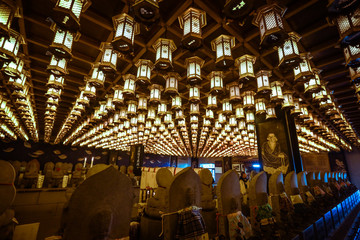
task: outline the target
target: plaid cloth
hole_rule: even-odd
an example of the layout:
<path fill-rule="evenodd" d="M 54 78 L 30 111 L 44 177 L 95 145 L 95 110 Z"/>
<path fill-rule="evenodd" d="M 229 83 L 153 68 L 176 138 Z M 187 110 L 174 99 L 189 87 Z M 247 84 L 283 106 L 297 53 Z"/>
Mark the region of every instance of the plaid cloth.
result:
<path fill-rule="evenodd" d="M 205 233 L 205 224 L 203 219 L 199 211 L 200 210 L 191 209 L 193 210 L 188 210 L 180 212 L 178 218 L 178 223 L 177 228 L 176 239 L 193 239 L 202 235 Z"/>

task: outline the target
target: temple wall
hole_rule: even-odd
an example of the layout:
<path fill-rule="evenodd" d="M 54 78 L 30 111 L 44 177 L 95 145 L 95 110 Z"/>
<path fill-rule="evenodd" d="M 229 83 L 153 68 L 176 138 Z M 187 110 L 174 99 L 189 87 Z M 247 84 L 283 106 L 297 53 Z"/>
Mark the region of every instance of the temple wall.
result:
<path fill-rule="evenodd" d="M 351 152 L 345 152 L 345 155 L 347 164 L 348 172 L 349 172 L 351 181 L 359 188 L 360 188 L 360 150 L 353 148 L 355 149 Z"/>

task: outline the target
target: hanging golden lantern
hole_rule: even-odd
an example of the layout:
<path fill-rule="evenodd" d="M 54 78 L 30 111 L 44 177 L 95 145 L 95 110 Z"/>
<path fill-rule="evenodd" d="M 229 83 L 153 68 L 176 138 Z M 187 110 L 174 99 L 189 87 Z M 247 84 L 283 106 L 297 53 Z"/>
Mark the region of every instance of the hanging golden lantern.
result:
<path fill-rule="evenodd" d="M 235 113 L 236 119 L 244 119 L 245 117 L 244 110 L 242 106 L 242 105 L 239 104 L 235 106 Z"/>
<path fill-rule="evenodd" d="M 159 103 L 158 106 L 158 115 L 161 116 L 165 115 L 167 111 L 167 102 L 165 101 L 161 101 L 160 105 Z"/>
<path fill-rule="evenodd" d="M 206 24 L 206 12 L 191 7 L 191 8 L 187 9 L 182 15 L 178 17 L 180 28 L 183 29 L 183 34 L 182 43 L 185 48 L 193 50 L 196 49 L 201 46 L 202 42 L 202 33 L 201 28 L 205 26 Z"/>
<path fill-rule="evenodd" d="M 162 86 L 158 84 L 153 84 L 149 87 L 150 91 L 150 97 L 149 102 L 153 104 L 156 104 L 160 103 L 161 97 Z"/>
<path fill-rule="evenodd" d="M 300 106 L 301 112 L 302 113 L 298 116 L 302 119 L 308 119 L 309 117 L 308 109 L 307 109 L 306 105 L 301 104 Z"/>
<path fill-rule="evenodd" d="M 215 95 L 209 95 L 208 97 L 208 101 L 207 108 L 210 109 L 216 109 L 217 107 L 217 96 Z"/>
<path fill-rule="evenodd" d="M 246 91 L 244 92 L 243 93 L 243 108 L 245 109 L 249 109 L 254 108 L 254 100 L 255 92 L 253 91 Z"/>
<path fill-rule="evenodd" d="M 146 23 L 150 23 L 156 21 L 159 17 L 160 16 L 159 11 L 159 7 L 158 2 L 162 1 L 160 0 L 135 0 L 135 2 L 132 6 L 132 10 L 133 9 L 136 16 L 142 22 Z"/>
<path fill-rule="evenodd" d="M 138 97 L 138 110 L 141 111 L 147 111 L 147 97 L 144 95 L 142 95 Z"/>
<path fill-rule="evenodd" d="M 88 83 L 96 87 L 102 87 L 104 84 L 105 80 L 105 76 L 104 72 L 99 69 L 99 65 L 97 64 L 95 64 L 92 69 L 92 73 L 90 77 L 88 79 Z"/>
<path fill-rule="evenodd" d="M 57 89 L 53 88 L 50 87 L 45 94 L 47 97 L 60 98 L 61 93 L 62 91 L 61 89 Z"/>
<path fill-rule="evenodd" d="M 204 62 L 205 61 L 196 56 L 185 59 L 185 63 L 187 68 L 187 81 L 191 84 L 199 84 L 201 81 L 202 80 L 201 75 L 201 67 L 203 66 Z"/>
<path fill-rule="evenodd" d="M 220 35 L 215 39 L 211 41 L 212 50 L 217 52 L 216 53 L 216 59 L 215 63 L 217 67 L 226 68 L 230 67 L 233 63 L 234 61 L 232 55 L 231 49 L 235 46 L 235 37 L 227 35 Z"/>
<path fill-rule="evenodd" d="M 171 109 L 176 110 L 180 109 L 182 106 L 182 101 L 180 96 L 174 96 L 176 97 L 172 97 L 172 104 Z"/>
<path fill-rule="evenodd" d="M 52 55 L 49 65 L 47 66 L 47 70 L 50 74 L 54 74 L 55 75 L 60 76 L 68 74 L 67 67 L 67 60 L 64 58 L 59 58 L 54 55 Z"/>
<path fill-rule="evenodd" d="M 88 98 L 95 98 L 96 96 L 96 87 L 92 85 L 91 85 L 88 81 L 85 86 L 85 88 L 83 94 L 85 96 Z"/>
<path fill-rule="evenodd" d="M 205 118 L 209 120 L 214 120 L 214 116 L 215 118 L 213 110 L 209 109 L 206 109 Z"/>
<path fill-rule="evenodd" d="M 11 77 L 8 79 L 8 83 L 11 87 L 11 88 L 16 90 L 20 90 L 24 89 L 26 83 L 27 77 L 25 74 L 21 74 L 20 77 L 16 77 L 16 78 Z"/>
<path fill-rule="evenodd" d="M 166 84 L 164 92 L 165 94 L 174 95 L 178 95 L 178 82 L 181 78 L 179 74 L 175 72 L 168 72 L 164 77 L 166 81 Z"/>
<path fill-rule="evenodd" d="M 199 103 L 190 103 L 190 115 L 199 115 L 200 113 L 200 107 Z"/>
<path fill-rule="evenodd" d="M 324 100 L 326 100 L 327 96 L 327 92 L 325 86 L 321 86 L 321 90 L 317 92 L 312 93 L 312 100 L 315 102 L 320 102 Z"/>
<path fill-rule="evenodd" d="M 345 57 L 346 65 L 346 66 L 354 68 L 359 66 L 360 64 L 360 46 L 354 46 L 348 45 L 343 48 L 343 49 Z"/>
<path fill-rule="evenodd" d="M 229 100 L 230 99 L 224 99 L 222 102 L 222 108 L 224 115 L 228 115 L 232 114 L 232 105 Z"/>
<path fill-rule="evenodd" d="M 248 133 L 252 133 L 255 132 L 255 124 L 251 123 L 247 123 L 246 125 L 247 127 L 247 131 Z"/>
<path fill-rule="evenodd" d="M 56 4 L 54 8 L 54 13 L 52 17 L 55 22 L 60 26 L 65 29 L 69 29 L 70 30 L 75 31 L 79 30 L 80 26 L 80 15 L 82 11 L 84 12 L 91 5 L 91 1 L 89 0 L 57 0 Z"/>
<path fill-rule="evenodd" d="M 311 65 L 309 61 L 311 58 L 309 54 L 310 53 L 300 53 L 300 56 L 302 60 L 299 64 L 299 65 L 294 67 L 293 69 L 294 75 L 294 81 L 297 82 L 303 82 L 308 80 L 313 77 L 313 73 L 311 67 Z"/>
<path fill-rule="evenodd" d="M 156 114 L 156 109 L 151 107 L 151 108 L 148 109 L 147 119 L 150 120 L 155 120 Z"/>
<path fill-rule="evenodd" d="M 46 104 L 51 105 L 53 105 L 58 106 L 59 102 L 59 98 L 57 98 L 49 97 L 46 102 Z"/>
<path fill-rule="evenodd" d="M 360 81 L 360 66 L 356 66 L 358 67 L 350 67 L 349 69 L 350 73 L 351 81 L 355 82 Z"/>
<path fill-rule="evenodd" d="M 6 0 L 5 1 L 1 1 L 0 6 L 1 17 L 0 18 L 0 36 L 8 36 L 8 34 L 10 30 L 11 24 L 14 17 L 20 17 L 19 10 L 18 6 L 16 5 L 14 1 L 10 1 Z"/>
<path fill-rule="evenodd" d="M 229 98 L 231 103 L 236 103 L 240 101 L 241 100 L 240 87 L 239 83 L 235 81 L 235 82 L 228 83 L 226 87 L 228 91 L 229 89 Z"/>
<path fill-rule="evenodd" d="M 13 60 L 14 61 L 15 61 L 19 51 L 20 45 L 25 43 L 23 37 L 17 32 L 11 29 L 10 28 L 9 36 L 1 36 L 0 41 L 0 59 L 5 62 Z"/>
<path fill-rule="evenodd" d="M 215 95 L 223 93 L 223 76 L 224 76 L 222 71 L 212 71 L 208 76 L 209 79 L 210 77 L 210 93 L 213 95 Z"/>
<path fill-rule="evenodd" d="M 176 51 L 176 46 L 172 39 L 159 38 L 153 45 L 153 47 L 156 52 L 156 57 L 155 66 L 160 69 L 164 70 L 169 68 L 172 67 L 172 52 Z"/>
<path fill-rule="evenodd" d="M 246 121 L 243 119 L 238 121 L 238 126 L 239 130 L 245 130 L 246 128 Z"/>
<path fill-rule="evenodd" d="M 246 116 L 245 114 L 246 118 L 244 119 L 246 119 L 246 123 L 254 123 L 255 121 L 255 116 L 253 111 L 246 111 Z"/>
<path fill-rule="evenodd" d="M 153 64 L 150 60 L 144 59 L 139 59 L 135 65 L 138 69 L 137 71 L 137 75 L 136 82 L 138 82 L 142 84 L 150 84 L 151 74 L 152 69 L 154 68 Z"/>
<path fill-rule="evenodd" d="M 113 96 L 106 96 L 107 98 L 105 109 L 109 112 L 114 112 L 115 110 L 115 106 L 113 102 Z"/>
<path fill-rule="evenodd" d="M 271 87 L 272 91 L 270 97 L 270 101 L 275 102 L 282 101 L 284 99 L 283 96 L 282 92 L 282 88 L 284 84 L 284 83 L 279 81 L 275 81 L 271 83 Z"/>
<path fill-rule="evenodd" d="M 284 91 L 283 94 L 284 101 L 282 103 L 282 109 L 290 109 L 295 107 L 294 102 L 293 95 L 293 91 Z"/>
<path fill-rule="evenodd" d="M 269 105 L 266 109 L 266 119 L 273 119 L 277 118 L 276 113 L 275 107 L 273 105 Z"/>
<path fill-rule="evenodd" d="M 266 108 L 265 99 L 263 98 L 259 98 L 255 100 L 255 105 L 256 115 L 265 114 L 266 112 Z"/>
<path fill-rule="evenodd" d="M 318 76 L 319 71 L 316 69 L 314 69 L 314 75 L 309 81 L 304 83 L 304 93 L 308 93 L 307 92 L 311 93 L 315 93 L 321 90 L 321 83 L 319 75 Z"/>
<path fill-rule="evenodd" d="M 102 53 L 102 57 L 100 62 L 99 65 L 99 69 L 104 72 L 107 73 L 115 73 L 117 69 L 116 67 L 117 65 L 118 54 L 114 49 L 113 51 L 113 46 L 109 43 L 103 43 L 105 42 L 101 43 L 100 48 Z"/>
<path fill-rule="evenodd" d="M 340 39 L 344 44 L 345 45 L 352 45 L 356 44 L 355 39 L 353 41 L 351 40 L 353 35 L 357 34 L 360 30 L 360 24 L 358 16 L 360 15 L 360 9 L 358 6 L 352 13 L 344 14 L 338 14 L 336 17 L 335 22 L 339 31 Z"/>
<path fill-rule="evenodd" d="M 176 111 L 175 114 L 175 118 L 176 120 L 180 120 L 184 119 L 184 114 L 182 110 L 180 109 Z M 180 126 L 181 126 L 179 123 L 177 124 Z"/>
<path fill-rule="evenodd" d="M 271 89 L 269 79 L 271 76 L 271 71 L 265 70 L 260 70 L 260 71 L 256 73 L 257 85 L 257 93 L 265 94 L 271 92 Z"/>
<path fill-rule="evenodd" d="M 133 100 L 131 100 L 127 102 L 128 107 L 127 110 L 127 115 L 131 117 L 136 115 L 137 109 L 137 102 Z"/>
<path fill-rule="evenodd" d="M 124 102 L 124 97 L 122 91 L 123 91 L 123 87 L 118 85 L 114 86 L 116 87 L 113 87 L 114 92 L 113 99 L 114 100 L 112 100 L 114 104 L 118 105 L 122 105 Z"/>
<path fill-rule="evenodd" d="M 327 110 L 334 106 L 334 104 L 332 100 L 330 95 L 327 95 L 325 100 L 321 101 L 319 104 L 320 109 L 323 110 Z"/>
<path fill-rule="evenodd" d="M 244 78 L 247 80 L 249 80 L 255 78 L 254 71 L 254 67 L 253 65 L 255 64 L 256 58 L 255 56 L 249 55 L 248 56 L 247 54 L 240 57 L 235 60 L 235 67 L 236 65 L 239 69 L 239 77 L 240 79 Z"/>
<path fill-rule="evenodd" d="M 139 34 L 140 30 L 140 27 L 131 16 L 125 13 L 124 13 L 117 15 L 112 18 L 115 31 L 114 38 L 112 42 L 114 49 L 120 52 L 128 52 L 133 50 L 134 40 L 134 35 Z"/>
<path fill-rule="evenodd" d="M 292 32 L 288 33 L 289 37 L 281 46 L 277 47 L 279 59 L 279 66 L 287 68 L 292 68 L 298 65 L 301 61 L 300 55 L 299 52 L 298 45 L 297 45 L 301 37 L 301 36 L 296 33 Z"/>
<path fill-rule="evenodd" d="M 272 46 L 271 47 L 282 43 L 286 39 L 287 35 L 284 29 L 283 20 L 282 18 L 286 10 L 287 9 L 280 7 L 278 4 L 274 3 L 259 8 L 257 11 L 257 14 L 253 20 L 253 24 L 259 28 L 260 34 L 260 45 Z"/>
<path fill-rule="evenodd" d="M 200 102 L 200 90 L 199 86 L 190 86 L 189 91 L 189 101 L 192 102 L 197 103 L 195 102 Z"/>
<path fill-rule="evenodd" d="M 79 96 L 77 100 L 79 103 L 85 106 L 88 106 L 90 102 L 88 98 L 85 93 L 85 88 L 80 88 L 80 92 L 81 91 Z M 93 94 L 94 94 L 94 98 L 96 95 L 96 88 L 94 88 L 95 90 Z M 91 87 L 89 84 L 89 89 L 91 89 Z"/>
<path fill-rule="evenodd" d="M 64 80 L 65 80 L 63 76 L 58 76 L 51 74 L 50 73 L 50 77 L 49 75 L 47 86 L 50 87 L 63 89 L 64 84 Z"/>
<path fill-rule="evenodd" d="M 58 58 L 64 58 L 68 59 L 72 57 L 72 49 L 73 41 L 79 38 L 79 34 L 75 34 L 69 31 L 61 29 L 62 28 L 57 28 L 55 24 L 54 23 L 51 27 L 51 28 L 55 33 L 55 35 L 52 43 L 49 47 L 49 51 Z"/>
<path fill-rule="evenodd" d="M 135 96 L 136 82 L 135 84 L 136 78 L 134 75 L 130 74 L 127 74 L 123 76 L 124 84 L 123 90 L 122 91 L 123 95 L 128 96 L 126 97 L 131 97 Z"/>

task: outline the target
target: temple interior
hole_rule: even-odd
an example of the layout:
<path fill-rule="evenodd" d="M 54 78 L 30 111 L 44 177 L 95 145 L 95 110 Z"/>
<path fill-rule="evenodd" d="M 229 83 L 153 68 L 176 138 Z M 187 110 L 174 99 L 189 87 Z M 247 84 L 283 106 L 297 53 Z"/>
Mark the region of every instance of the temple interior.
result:
<path fill-rule="evenodd" d="M 0 240 L 262 240 L 347 240 L 360 239 L 360 73 L 360 0 L 0 0 Z"/>

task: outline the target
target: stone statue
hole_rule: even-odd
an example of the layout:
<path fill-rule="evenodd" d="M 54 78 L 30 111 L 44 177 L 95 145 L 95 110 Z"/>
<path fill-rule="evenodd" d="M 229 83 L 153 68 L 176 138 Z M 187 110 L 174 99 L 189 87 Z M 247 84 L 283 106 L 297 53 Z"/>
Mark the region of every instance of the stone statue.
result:
<path fill-rule="evenodd" d="M 24 183 L 25 187 L 28 187 L 35 188 L 36 181 L 39 173 L 40 167 L 40 163 L 35 159 L 34 159 L 29 162 L 28 162 L 24 176 Z"/>
<path fill-rule="evenodd" d="M 201 206 L 201 181 L 199 176 L 191 167 L 187 167 L 175 175 L 169 186 L 168 193 L 169 199 L 167 208 L 165 213 L 172 213 L 193 206 L 197 207 Z M 176 213 L 164 217 L 164 239 L 175 239 L 176 234 L 179 227 L 178 224 L 179 217 Z"/>
<path fill-rule="evenodd" d="M 44 182 L 44 186 L 49 187 L 51 187 L 52 179 L 52 175 L 54 170 L 54 166 L 55 166 L 53 162 L 46 162 L 44 166 L 44 172 L 43 172 L 45 177 Z"/>
<path fill-rule="evenodd" d="M 103 164 L 98 164 L 91 169 L 86 179 L 73 193 L 70 199 L 67 209 L 63 215 L 62 223 L 64 223 L 63 228 L 63 240 L 84 239 L 92 239 L 96 240 L 111 239 L 117 239 L 124 238 L 129 236 L 131 211 L 134 197 L 133 190 L 130 179 L 125 175 L 120 173 L 111 166 L 104 167 Z"/>
<path fill-rule="evenodd" d="M 11 206 L 15 198 L 16 190 L 14 186 L 15 176 L 15 171 L 12 165 L 8 162 L 0 160 L 0 215 L 0 240 L 7 240 L 11 239 L 14 231 L 15 225 L 15 220 L 14 216 L 15 216 L 14 210 L 10 209 L 10 205 Z"/>
<path fill-rule="evenodd" d="M 74 168 L 74 170 L 72 174 L 71 185 L 71 186 L 75 186 L 79 185 L 82 180 L 82 172 L 83 164 L 81 163 L 77 163 Z"/>
<path fill-rule="evenodd" d="M 126 170 L 127 170 L 125 165 L 121 165 L 120 168 L 120 172 L 124 174 L 126 174 Z"/>
<path fill-rule="evenodd" d="M 213 178 L 210 170 L 205 168 L 200 170 L 199 175 L 202 184 L 201 193 L 201 206 L 203 210 L 211 210 L 215 209 L 216 205 L 215 201 L 214 200 L 212 183 L 213 185 Z"/>
<path fill-rule="evenodd" d="M 172 173 L 166 168 L 162 168 L 157 171 L 156 176 L 156 180 L 158 187 L 155 192 L 155 195 L 147 200 L 147 207 L 145 208 L 145 212 L 148 216 L 161 219 L 161 216 L 160 211 L 164 212 L 166 209 L 168 198 L 168 192 L 167 192 L 173 177 Z"/>
<path fill-rule="evenodd" d="M 229 170 L 221 176 L 218 182 L 218 185 L 216 189 L 216 193 L 218 198 L 218 213 L 220 214 L 219 219 L 219 234 L 223 236 L 227 239 L 231 238 L 230 237 L 229 228 L 229 224 L 227 219 L 227 215 L 241 211 L 241 199 L 240 186 L 237 173 L 233 170 Z"/>
<path fill-rule="evenodd" d="M 56 162 L 54 170 L 52 175 L 53 179 L 53 187 L 61 187 L 62 182 L 64 174 L 63 167 L 63 163 L 61 162 Z"/>

